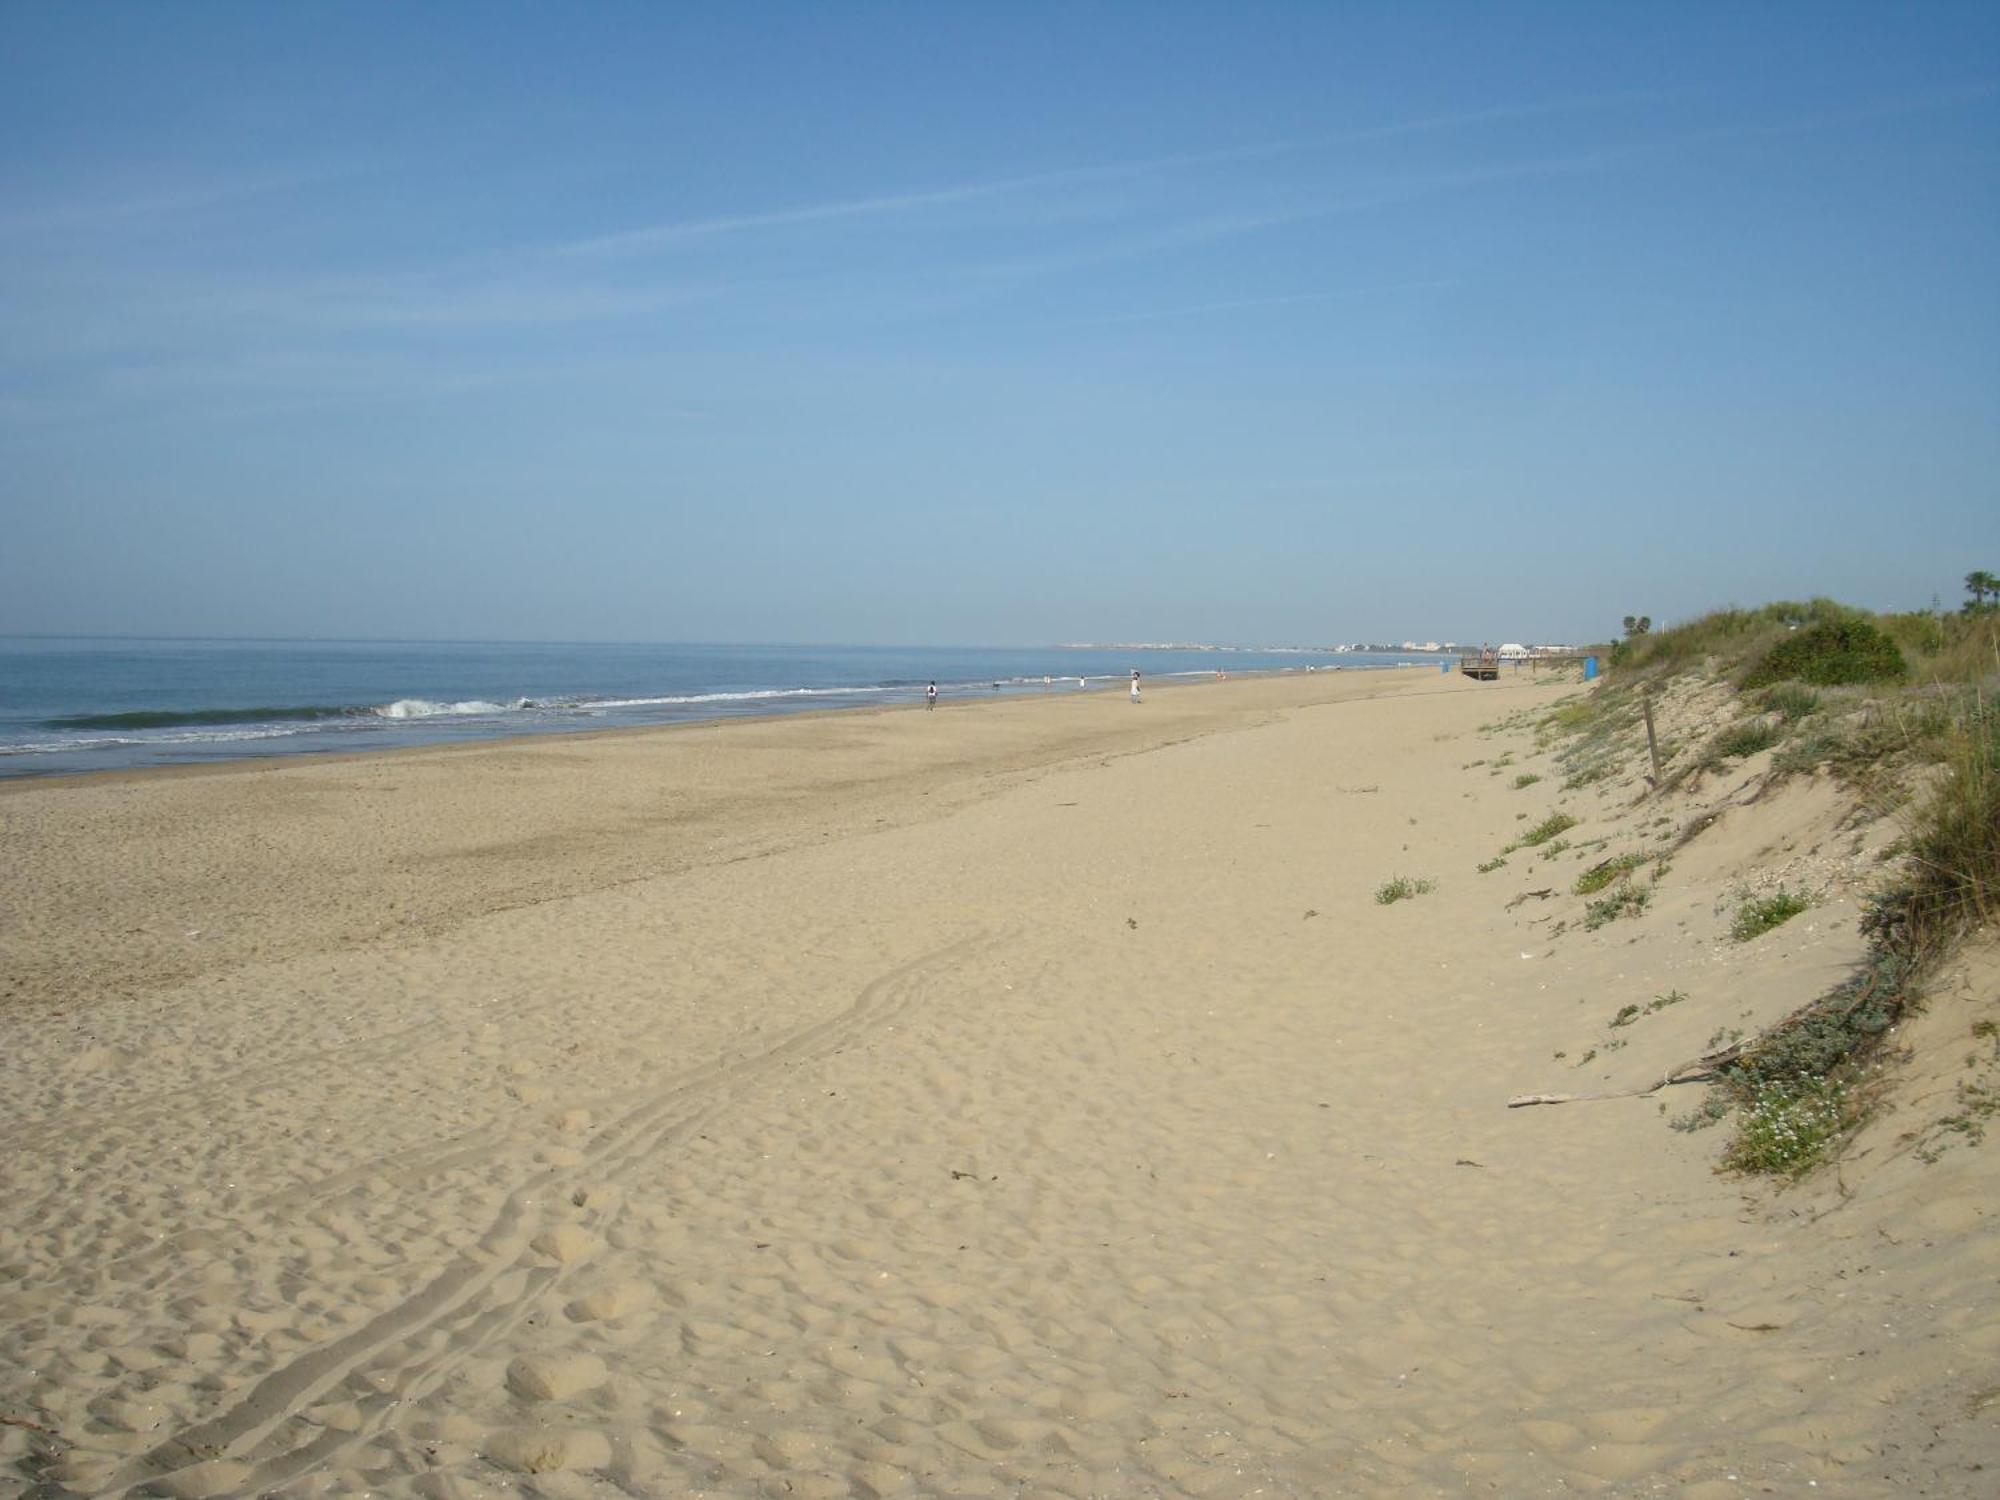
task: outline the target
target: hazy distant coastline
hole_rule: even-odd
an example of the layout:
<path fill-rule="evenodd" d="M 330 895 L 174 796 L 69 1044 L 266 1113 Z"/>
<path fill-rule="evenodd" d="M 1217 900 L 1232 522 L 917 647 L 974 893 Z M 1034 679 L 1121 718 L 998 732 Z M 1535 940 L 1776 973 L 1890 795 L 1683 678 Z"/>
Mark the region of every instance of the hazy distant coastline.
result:
<path fill-rule="evenodd" d="M 1467 644 L 1454 641 L 1427 641 L 1421 642 L 1356 642 L 1320 645 L 1239 645 L 1190 642 L 1063 642 L 1053 649 L 1069 651 L 1166 651 L 1216 653 L 1330 655 L 1367 654 L 1390 655 L 1454 655 L 1469 648 Z M 1522 648 L 1532 653 L 1560 653 L 1578 649 L 1566 643 L 1530 643 Z"/>

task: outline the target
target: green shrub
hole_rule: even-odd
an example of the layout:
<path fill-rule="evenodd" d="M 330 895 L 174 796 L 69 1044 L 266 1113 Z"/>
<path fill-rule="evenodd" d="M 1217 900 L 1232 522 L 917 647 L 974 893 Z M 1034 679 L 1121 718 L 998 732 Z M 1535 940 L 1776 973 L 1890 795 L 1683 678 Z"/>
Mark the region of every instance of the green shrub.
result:
<path fill-rule="evenodd" d="M 1830 599 L 1820 598 L 1805 602 L 1780 601 L 1755 609 L 1726 608 L 1665 630 L 1631 639 L 1624 654 L 1614 653 L 1612 665 L 1646 675 L 1672 670 L 1714 657 L 1727 669 L 1757 657 L 1793 630 L 1855 618 L 1859 612 Z"/>
<path fill-rule="evenodd" d="M 1906 693 L 1868 704 L 1861 711 L 1836 718 L 1823 714 L 1799 737 L 1786 744 L 1773 759 L 1773 770 L 1781 773 L 1810 772 L 1825 764 L 1849 783 L 1863 787 L 1881 783 L 1884 770 L 1906 760 L 1950 762 L 1954 751 L 1956 724 L 1965 720 L 1964 707 L 1949 694 L 1929 694 L 1918 698 Z"/>
<path fill-rule="evenodd" d="M 1946 619 L 1925 611 L 1885 614 L 1878 617 L 1878 624 L 1904 652 L 1927 656 L 1937 654 L 1949 644 Z"/>
<path fill-rule="evenodd" d="M 1948 939 L 1975 923 L 1990 922 L 2000 915 L 2000 710 L 2000 706 L 1974 700 L 1961 725 L 1947 737 L 1946 773 L 1916 812 L 1909 848 L 1913 876 L 1902 895 L 1902 919 L 1920 948 Z"/>
<path fill-rule="evenodd" d="M 1534 846 L 1544 844 L 1576 825 L 1578 820 L 1564 813 L 1554 813 L 1522 836 L 1518 843 L 1524 846 Z"/>
<path fill-rule="evenodd" d="M 1851 754 L 1851 740 L 1838 726 L 1828 725 L 1800 735 L 1784 746 L 1772 760 L 1772 771 L 1782 774 L 1809 774 L 1823 764 L 1848 762 Z"/>
<path fill-rule="evenodd" d="M 1825 1159 L 1853 1121 L 1848 1089 L 1837 1080 L 1820 1079 L 1811 1081 L 1769 1083 L 1752 1088 L 1737 1118 L 1737 1133 L 1721 1158 L 1726 1169 L 1798 1178 Z"/>
<path fill-rule="evenodd" d="M 1972 616 L 1948 616 L 1939 622 L 1943 643 L 1922 665 L 1921 675 L 1925 680 L 1947 683 L 1974 684 L 1989 682 L 2000 663 L 2000 614 L 1988 612 Z"/>
<path fill-rule="evenodd" d="M 1597 699 L 1580 695 L 1572 695 L 1560 701 L 1539 721 L 1538 732 L 1565 735 L 1583 732 L 1603 710 L 1603 704 Z"/>
<path fill-rule="evenodd" d="M 1736 942 L 1747 942 L 1780 925 L 1810 908 L 1812 903 L 1808 895 L 1802 892 L 1795 893 L 1782 886 L 1767 896 L 1745 900 L 1732 923 L 1731 934 Z"/>
<path fill-rule="evenodd" d="M 1564 739 L 1571 741 L 1557 755 L 1557 765 L 1564 775 L 1564 786 L 1573 788 L 1594 783 L 1617 773 L 1634 747 L 1641 723 L 1640 706 L 1633 694 L 1608 686 L 1598 689 L 1578 703 L 1564 705 L 1539 721 L 1538 733 L 1551 740 Z"/>
<path fill-rule="evenodd" d="M 1478 874 L 1490 873 L 1504 867 L 1508 862 L 1503 854 L 1480 864 L 1476 867 Z"/>
<path fill-rule="evenodd" d="M 1815 712 L 1820 704 L 1819 695 L 1811 689 L 1795 682 L 1783 682 L 1775 685 L 1766 690 L 1762 697 L 1762 705 L 1765 710 L 1777 714 L 1786 725 L 1793 724 Z"/>
<path fill-rule="evenodd" d="M 1695 1108 L 1682 1115 L 1668 1119 L 1669 1128 L 1683 1132 L 1692 1132 L 1707 1129 L 1728 1116 L 1730 1109 L 1730 1097 L 1727 1091 L 1712 1088 Z"/>
<path fill-rule="evenodd" d="M 1525 773 L 1516 777 L 1513 782 L 1513 788 L 1518 789 L 1523 789 L 1540 781 L 1542 777 L 1535 773 Z"/>
<path fill-rule="evenodd" d="M 1720 732 L 1710 741 L 1704 758 L 1707 764 L 1716 765 L 1727 759 L 1741 758 L 1756 754 L 1777 744 L 1781 737 L 1780 730 L 1760 719 L 1749 719 Z"/>
<path fill-rule="evenodd" d="M 1910 957 L 1891 951 L 1900 941 L 1877 926 L 1887 909 L 1878 903 L 1863 924 L 1877 940 L 1870 954 L 1854 974 L 1812 1004 L 1763 1033 L 1724 1069 L 1726 1080 L 1738 1090 L 1768 1083 L 1811 1084 L 1848 1069 L 1886 1033 L 1913 1000 L 1918 966 Z"/>
<path fill-rule="evenodd" d="M 1875 625 L 1858 615 L 1820 622 L 1790 634 L 1767 651 L 1745 680 L 1745 686 L 1756 687 L 1791 679 L 1826 686 L 1850 683 L 1902 681 L 1908 674 L 1907 662 L 1893 640 Z"/>
<path fill-rule="evenodd" d="M 1428 878 L 1413 878 L 1396 876 L 1376 890 L 1375 899 L 1378 904 L 1387 905 L 1434 891 L 1436 887 L 1435 882 Z"/>
<path fill-rule="evenodd" d="M 1573 888 L 1576 894 L 1587 895 L 1602 890 L 1646 862 L 1649 856 L 1642 853 L 1627 853 L 1603 861 L 1591 867 L 1578 877 Z"/>
<path fill-rule="evenodd" d="M 1647 1005 L 1646 1010 L 1649 1014 L 1684 1002 L 1689 998 L 1687 994 L 1677 988 L 1671 988 L 1666 992 L 1657 996 Z"/>
<path fill-rule="evenodd" d="M 1651 888 L 1627 880 L 1616 887 L 1608 894 L 1586 906 L 1584 924 L 1587 930 L 1594 930 L 1622 916 L 1637 916 L 1650 904 Z"/>

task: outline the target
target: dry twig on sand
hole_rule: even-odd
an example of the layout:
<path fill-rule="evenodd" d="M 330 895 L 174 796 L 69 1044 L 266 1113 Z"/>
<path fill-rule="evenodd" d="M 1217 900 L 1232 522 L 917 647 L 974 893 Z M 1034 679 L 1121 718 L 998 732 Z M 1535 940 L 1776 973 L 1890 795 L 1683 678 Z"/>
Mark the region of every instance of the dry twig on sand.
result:
<path fill-rule="evenodd" d="M 1677 1066 L 1648 1087 L 1587 1093 L 1531 1094 L 1516 1095 L 1508 1099 L 1507 1108 L 1649 1096 L 1662 1088 L 1681 1084 L 1713 1081 L 1722 1069 L 1741 1055 L 1749 1043 L 1739 1042 Z"/>

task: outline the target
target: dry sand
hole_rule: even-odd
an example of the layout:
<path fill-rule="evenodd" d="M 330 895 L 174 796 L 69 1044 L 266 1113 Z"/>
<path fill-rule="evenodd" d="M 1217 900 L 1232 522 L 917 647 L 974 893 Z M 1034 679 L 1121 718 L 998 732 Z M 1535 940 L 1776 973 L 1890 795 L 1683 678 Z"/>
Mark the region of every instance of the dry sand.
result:
<path fill-rule="evenodd" d="M 1486 727 L 1576 688 L 1412 673 L 1297 676 L 1154 692 L 1137 708 L 1108 693 L 0 788 L 0 1495 L 1113 1496 L 1991 1494 L 2000 1468 L 1995 1151 L 1934 1127 L 1988 1065 L 1971 1025 L 1998 1013 L 1990 949 L 1953 970 L 1843 1169 L 1784 1192 L 1714 1173 L 1721 1133 L 1669 1130 L 1700 1091 L 1508 1111 L 1510 1094 L 1644 1086 L 1723 1029 L 1765 1023 L 1838 980 L 1861 950 L 1854 906 L 1894 833 L 1817 780 L 1756 798 L 1756 765 L 1660 806 L 1611 781 L 1566 802 L 1615 851 L 1712 812 L 1642 918 L 1581 930 L 1577 851 L 1474 872 L 1562 794 L 1525 731 Z M 1753 945 L 1725 940 L 1733 891 L 1806 879 L 1824 903 Z M 1392 874 L 1434 877 L 1435 893 L 1385 908 L 1372 894 Z M 1615 1012 L 1677 990 L 1687 997 L 1614 1029 Z"/>

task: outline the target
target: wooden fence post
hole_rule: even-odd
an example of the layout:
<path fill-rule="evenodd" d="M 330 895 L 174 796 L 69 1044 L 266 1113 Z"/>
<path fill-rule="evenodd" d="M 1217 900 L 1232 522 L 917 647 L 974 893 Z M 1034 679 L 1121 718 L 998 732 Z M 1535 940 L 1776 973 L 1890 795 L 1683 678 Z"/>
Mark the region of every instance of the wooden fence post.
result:
<path fill-rule="evenodd" d="M 1658 789 L 1661 779 L 1661 763 L 1655 728 L 1651 687 L 1650 683 L 1641 693 L 1643 715 L 1652 770 L 1651 783 L 1654 789 Z"/>

